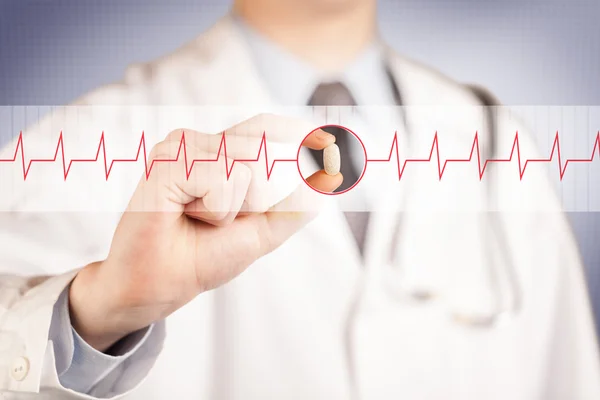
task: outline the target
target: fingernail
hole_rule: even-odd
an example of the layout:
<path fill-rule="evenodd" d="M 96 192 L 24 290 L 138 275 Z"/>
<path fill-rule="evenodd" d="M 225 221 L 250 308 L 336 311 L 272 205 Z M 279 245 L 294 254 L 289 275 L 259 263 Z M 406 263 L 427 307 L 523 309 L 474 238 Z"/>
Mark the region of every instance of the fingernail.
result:
<path fill-rule="evenodd" d="M 315 136 L 320 139 L 325 141 L 329 141 L 330 140 L 335 141 L 335 136 L 331 134 L 320 129 L 316 131 L 315 132 Z"/>

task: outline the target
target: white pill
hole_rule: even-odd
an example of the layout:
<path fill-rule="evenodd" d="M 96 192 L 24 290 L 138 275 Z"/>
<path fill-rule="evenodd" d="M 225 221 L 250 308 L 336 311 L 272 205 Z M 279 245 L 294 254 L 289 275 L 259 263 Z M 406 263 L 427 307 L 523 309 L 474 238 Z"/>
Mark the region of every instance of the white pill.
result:
<path fill-rule="evenodd" d="M 331 144 L 323 150 L 323 161 L 325 172 L 329 175 L 335 175 L 340 172 L 341 164 L 341 160 L 339 147 L 335 144 Z"/>

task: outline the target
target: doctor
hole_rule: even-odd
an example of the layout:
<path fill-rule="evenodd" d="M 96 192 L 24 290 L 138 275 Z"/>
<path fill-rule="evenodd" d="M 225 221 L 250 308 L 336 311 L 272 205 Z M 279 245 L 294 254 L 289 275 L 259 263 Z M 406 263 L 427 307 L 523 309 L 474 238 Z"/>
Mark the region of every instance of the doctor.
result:
<path fill-rule="evenodd" d="M 478 213 L 422 213 L 417 205 L 430 201 L 431 189 L 445 202 L 484 202 L 486 185 L 430 187 L 417 177 L 402 194 L 390 189 L 385 201 L 403 205 L 402 224 L 391 223 L 390 213 L 373 211 L 358 222 L 336 207 L 319 214 L 278 211 L 252 202 L 254 170 L 239 163 L 224 186 L 224 170 L 199 166 L 193 172 L 198 179 L 185 180 L 172 168 L 158 166 L 147 181 L 127 172 L 111 175 L 112 191 L 74 170 L 67 182 L 57 181 L 58 165 L 37 169 L 24 181 L 17 166 L 0 165 L 2 219 L 0 239 L 0 399 L 91 399 L 95 398 L 164 399 L 346 399 L 350 398 L 465 399 L 600 399 L 599 357 L 580 262 L 572 236 L 550 185 L 541 172 L 532 168 L 526 184 L 520 184 L 513 171 L 498 170 L 497 201 L 509 207 L 531 206 L 527 212 L 501 213 L 483 223 Z M 395 105 L 440 106 L 480 106 L 478 97 L 461 85 L 394 53 L 377 38 L 375 0 L 236 0 L 233 12 L 197 39 L 163 58 L 128 69 L 124 81 L 96 90 L 77 101 L 75 105 L 117 105 L 100 116 L 118 129 L 110 144 L 127 148 L 138 139 L 127 105 Z M 247 136 L 258 119 L 266 127 L 287 125 L 286 136 L 307 133 L 311 128 L 273 115 L 262 115 L 231 128 L 230 157 L 243 159 L 254 138 Z M 189 154 L 196 158 L 211 158 L 219 149 L 209 131 L 185 127 Z M 181 129 L 157 133 L 150 159 L 175 158 L 182 135 Z M 445 142 L 461 148 L 465 141 L 463 121 L 478 117 L 462 114 L 447 118 Z M 535 155 L 531 141 L 517 121 L 498 113 L 497 135 L 522 132 L 521 152 Z M 57 140 L 42 134 L 44 121 L 25 135 L 27 154 L 41 154 Z M 408 113 L 414 141 L 410 151 L 424 154 L 417 132 L 429 131 L 426 116 Z M 317 172 L 309 178 L 311 186 L 333 192 L 345 178 Z M 321 150 L 336 138 L 317 130 L 304 145 Z M 88 211 L 108 202 L 122 205 L 123 215 Z M 69 125 L 69 115 L 53 115 L 44 123 L 61 127 Z M 90 152 L 82 140 L 69 146 L 71 154 Z M 79 114 L 79 122 L 95 128 L 94 115 Z M 496 286 L 481 277 L 490 269 L 498 272 Z M 16 141 L 0 152 L 0 159 L 11 157 Z M 506 309 L 515 313 L 501 323 L 497 319 Z M 17 210 L 51 210 L 55 204 L 63 211 L 23 212 Z M 496 151 L 510 153 L 510 143 Z M 295 200 L 293 192 L 283 203 Z"/>

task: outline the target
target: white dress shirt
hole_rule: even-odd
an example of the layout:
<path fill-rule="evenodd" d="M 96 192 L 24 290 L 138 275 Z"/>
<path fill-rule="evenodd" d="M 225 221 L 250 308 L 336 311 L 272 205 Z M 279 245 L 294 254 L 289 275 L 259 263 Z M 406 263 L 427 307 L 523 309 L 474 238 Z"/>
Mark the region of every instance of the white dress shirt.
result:
<path fill-rule="evenodd" d="M 341 82 L 348 88 L 358 105 L 395 105 L 395 95 L 387 72 L 382 47 L 375 41 L 357 56 L 355 60 L 338 73 L 325 73 L 313 67 L 262 35 L 243 21 L 240 16 L 233 16 L 237 28 L 241 30 L 249 48 L 257 69 L 274 99 L 278 103 L 285 106 L 298 106 L 307 105 L 312 94 L 320 83 Z M 110 355 L 97 351 L 85 342 L 72 327 L 69 316 L 68 287 L 55 304 L 49 338 L 54 344 L 56 366 L 61 384 L 65 387 L 83 393 L 88 393 L 108 375 L 147 343 L 153 334 L 154 325 L 130 335 L 122 340 Z"/>

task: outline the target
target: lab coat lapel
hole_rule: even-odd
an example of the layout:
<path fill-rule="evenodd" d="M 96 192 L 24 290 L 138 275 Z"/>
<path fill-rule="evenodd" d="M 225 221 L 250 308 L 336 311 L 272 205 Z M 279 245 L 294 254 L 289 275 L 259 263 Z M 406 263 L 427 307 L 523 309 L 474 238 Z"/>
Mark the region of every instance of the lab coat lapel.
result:
<path fill-rule="evenodd" d="M 213 54 L 204 54 L 205 57 L 212 57 L 211 62 L 203 63 L 203 67 L 196 70 L 194 74 L 194 80 L 195 92 L 200 100 L 201 105 L 220 106 L 235 111 L 235 118 L 249 118 L 257 114 L 267 112 L 277 105 L 268 91 L 256 68 L 249 51 L 240 32 L 236 28 L 230 16 L 226 16 L 221 19 L 205 34 L 198 39 L 204 45 L 208 44 L 209 51 Z"/>

